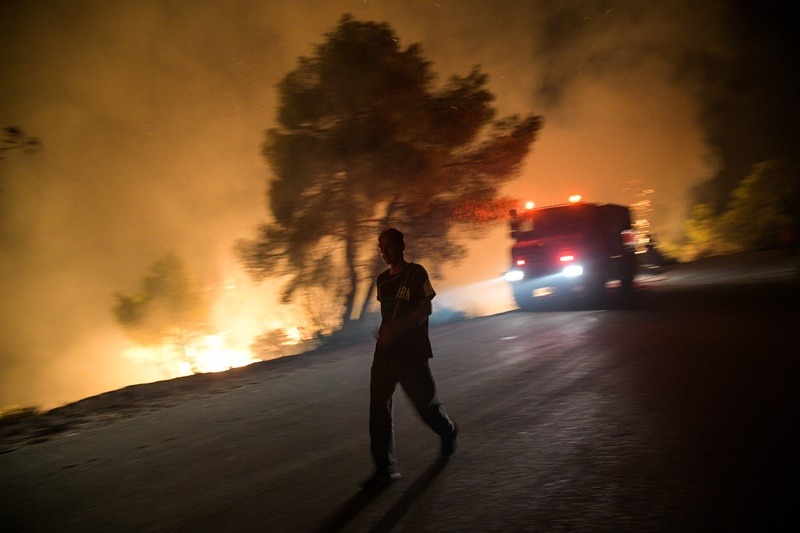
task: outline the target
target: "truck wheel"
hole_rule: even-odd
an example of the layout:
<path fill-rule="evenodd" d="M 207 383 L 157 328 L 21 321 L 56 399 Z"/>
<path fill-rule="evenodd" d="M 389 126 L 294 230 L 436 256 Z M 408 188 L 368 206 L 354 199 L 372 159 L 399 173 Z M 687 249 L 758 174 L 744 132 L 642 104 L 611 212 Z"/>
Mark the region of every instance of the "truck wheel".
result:
<path fill-rule="evenodd" d="M 621 284 L 622 291 L 627 294 L 633 292 L 633 287 L 634 275 L 626 275 L 620 280 Z"/>
<path fill-rule="evenodd" d="M 636 256 L 632 253 L 630 253 L 623 257 L 624 261 L 623 266 L 623 272 L 620 281 L 623 292 L 627 294 L 633 291 L 634 281 L 635 274 L 638 268 Z"/>
<path fill-rule="evenodd" d="M 514 287 L 513 294 L 516 302 L 520 309 L 527 310 L 533 310 L 535 307 L 535 300 L 532 295 L 532 290 L 519 287 Z"/>
<path fill-rule="evenodd" d="M 589 306 L 594 307 L 602 307 L 605 305 L 607 297 L 607 293 L 605 285 L 605 279 L 602 275 L 594 274 L 586 280 L 585 290 L 586 300 Z"/>

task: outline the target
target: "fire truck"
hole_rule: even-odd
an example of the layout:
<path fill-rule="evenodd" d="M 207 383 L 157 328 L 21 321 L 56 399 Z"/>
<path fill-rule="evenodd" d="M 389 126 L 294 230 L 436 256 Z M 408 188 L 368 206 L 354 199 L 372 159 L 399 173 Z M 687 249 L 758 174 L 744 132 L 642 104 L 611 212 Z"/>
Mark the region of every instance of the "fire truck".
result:
<path fill-rule="evenodd" d="M 631 291 L 636 270 L 635 243 L 629 208 L 613 204 L 584 203 L 579 201 L 567 204 L 528 209 L 524 211 L 511 210 L 509 223 L 511 237 L 515 241 L 511 249 L 511 267 L 504 277 L 511 284 L 516 302 L 523 309 L 531 308 L 553 296 L 582 295 L 594 300 L 605 297 L 608 282 L 618 281 L 622 291 Z"/>

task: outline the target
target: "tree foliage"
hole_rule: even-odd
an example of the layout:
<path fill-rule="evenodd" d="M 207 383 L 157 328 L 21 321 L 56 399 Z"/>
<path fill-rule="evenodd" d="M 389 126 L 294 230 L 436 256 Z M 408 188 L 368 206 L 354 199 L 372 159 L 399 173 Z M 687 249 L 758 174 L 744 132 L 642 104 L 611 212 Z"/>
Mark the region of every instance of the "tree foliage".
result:
<path fill-rule="evenodd" d="M 710 205 L 705 203 L 694 205 L 685 226 L 684 231 L 687 243 L 684 247 L 684 255 L 688 258 L 695 258 L 713 255 L 717 252 L 719 245 L 719 241 L 717 217 Z"/>
<path fill-rule="evenodd" d="M 18 149 L 29 150 L 36 149 L 41 147 L 41 141 L 37 138 L 30 136 L 18 127 L 12 126 L 4 127 L 2 137 L 0 140 L 0 160 L 4 157 L 5 152 Z"/>
<path fill-rule="evenodd" d="M 769 161 L 755 165 L 751 172 L 745 177 L 733 191 L 727 208 L 720 218 L 720 230 L 735 251 L 742 251 L 774 248 L 782 245 L 786 234 L 793 225 L 793 218 L 797 216 L 797 196 L 800 191 L 796 177 L 790 175 L 778 161 Z"/>
<path fill-rule="evenodd" d="M 131 295 L 116 293 L 112 311 L 117 321 L 131 339 L 139 345 L 147 347 L 156 347 L 167 344 L 183 347 L 200 335 L 208 333 L 210 321 L 210 306 L 200 290 L 190 277 L 183 263 L 174 255 L 169 254 L 152 264 L 142 281 L 139 291 Z"/>
<path fill-rule="evenodd" d="M 774 248 L 790 245 L 797 237 L 796 233 L 800 216 L 800 183 L 797 175 L 788 170 L 780 161 L 767 161 L 755 165 L 749 173 L 732 192 L 726 207 L 722 213 L 716 214 L 708 204 L 699 204 L 694 207 L 686 226 L 687 249 L 689 257 L 697 257 Z"/>
<path fill-rule="evenodd" d="M 267 196 L 272 222 L 261 226 L 255 239 L 239 242 L 238 253 L 254 279 L 285 275 L 284 300 L 290 300 L 297 290 L 326 286 L 341 303 L 343 321 L 349 320 L 358 296 L 369 299 L 372 289 L 364 289 L 382 266 L 374 247 L 378 230 L 395 225 L 411 238 L 414 259 L 427 258 L 435 276 L 440 265 L 463 258 L 466 247 L 447 236 L 453 225 L 472 224 L 458 229 L 463 233 L 477 230 L 473 223 L 497 220 L 507 212 L 508 200 L 498 197 L 500 187 L 516 175 L 542 123 L 538 116 L 496 118 L 492 95 L 487 88 L 487 76 L 478 68 L 439 85 L 418 44 L 403 48 L 389 25 L 356 21 L 347 14 L 316 48 L 313 56 L 300 58 L 296 69 L 288 73 L 279 84 L 278 127 L 268 130 L 262 151 L 274 173 Z"/>

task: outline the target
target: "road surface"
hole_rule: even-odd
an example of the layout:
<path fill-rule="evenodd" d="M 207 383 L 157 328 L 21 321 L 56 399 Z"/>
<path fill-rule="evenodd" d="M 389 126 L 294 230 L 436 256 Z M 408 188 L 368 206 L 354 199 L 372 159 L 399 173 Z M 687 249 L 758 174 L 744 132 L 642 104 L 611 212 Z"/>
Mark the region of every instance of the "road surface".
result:
<path fill-rule="evenodd" d="M 243 386 L 212 396 L 194 398 L 110 424 L 67 434 L 0 455 L 0 519 L 5 531 L 627 531 L 796 530 L 798 502 L 797 451 L 798 338 L 800 311 L 796 259 L 772 253 L 711 260 L 643 276 L 636 299 L 612 308 L 528 313 L 517 311 L 433 328 L 434 369 L 448 413 L 462 426 L 458 452 L 448 462 L 438 459 L 438 439 L 419 421 L 400 390 L 396 404 L 396 441 L 402 478 L 378 495 L 359 492 L 357 484 L 370 474 L 367 430 L 368 381 L 372 344 L 368 341 L 253 367 Z"/>

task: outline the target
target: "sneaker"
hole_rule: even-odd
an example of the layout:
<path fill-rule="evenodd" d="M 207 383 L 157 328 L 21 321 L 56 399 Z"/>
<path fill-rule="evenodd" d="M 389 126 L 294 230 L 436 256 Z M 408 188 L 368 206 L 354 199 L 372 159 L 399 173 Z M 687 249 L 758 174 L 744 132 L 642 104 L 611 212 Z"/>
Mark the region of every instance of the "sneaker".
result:
<path fill-rule="evenodd" d="M 398 472 L 376 471 L 373 475 L 361 484 L 362 489 L 368 491 L 375 491 L 385 487 L 401 477 L 401 474 Z"/>
<path fill-rule="evenodd" d="M 455 453 L 456 449 L 456 444 L 458 433 L 458 426 L 454 425 L 453 431 L 447 436 L 442 438 L 441 451 L 441 455 L 444 457 L 450 457 Z"/>

